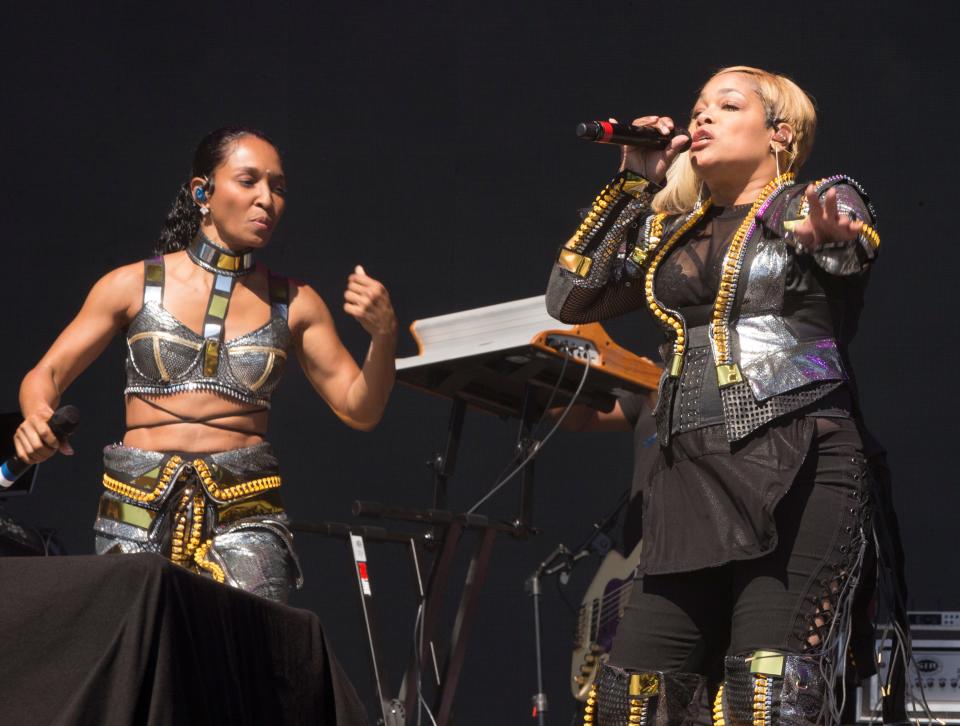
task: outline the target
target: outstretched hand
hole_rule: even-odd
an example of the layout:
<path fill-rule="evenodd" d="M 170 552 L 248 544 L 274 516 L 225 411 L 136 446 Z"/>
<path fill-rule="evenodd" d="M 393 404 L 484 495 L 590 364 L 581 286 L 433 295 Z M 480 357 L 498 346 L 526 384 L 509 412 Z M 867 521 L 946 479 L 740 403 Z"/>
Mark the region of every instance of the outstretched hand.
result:
<path fill-rule="evenodd" d="M 357 265 L 353 273 L 349 276 L 347 287 L 344 294 L 344 311 L 357 320 L 364 329 L 373 337 L 396 336 L 397 321 L 388 292 L 383 284 L 367 275 L 362 265 Z"/>
<path fill-rule="evenodd" d="M 815 251 L 825 244 L 852 241 L 860 234 L 863 223 L 838 210 L 836 189 L 829 189 L 825 195 L 822 203 L 813 185 L 809 185 L 805 191 L 805 196 L 809 206 L 809 212 L 807 217 L 793 226 L 791 232 L 798 245 L 807 250 Z"/>

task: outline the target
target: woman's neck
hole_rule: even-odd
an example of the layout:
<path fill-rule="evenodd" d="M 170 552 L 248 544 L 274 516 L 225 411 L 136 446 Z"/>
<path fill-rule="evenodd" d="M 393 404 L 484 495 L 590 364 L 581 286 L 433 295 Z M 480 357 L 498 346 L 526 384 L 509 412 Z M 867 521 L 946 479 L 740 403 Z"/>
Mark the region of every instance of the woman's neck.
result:
<path fill-rule="evenodd" d="M 248 274 L 254 269 L 255 263 L 252 252 L 246 252 L 237 254 L 223 247 L 217 245 L 201 230 L 187 248 L 187 255 L 198 267 L 217 275 L 224 275 L 228 277 L 238 277 Z"/>
<path fill-rule="evenodd" d="M 214 224 L 209 223 L 207 224 L 202 224 L 198 232 L 210 244 L 217 248 L 230 254 L 237 255 L 243 254 L 251 250 L 249 247 L 231 242 L 223 238 Z"/>
<path fill-rule="evenodd" d="M 705 175 L 704 182 L 715 205 L 726 207 L 754 202 L 767 184 L 776 177 L 776 169 L 760 168 L 747 175 L 735 177 L 715 177 L 711 179 Z"/>

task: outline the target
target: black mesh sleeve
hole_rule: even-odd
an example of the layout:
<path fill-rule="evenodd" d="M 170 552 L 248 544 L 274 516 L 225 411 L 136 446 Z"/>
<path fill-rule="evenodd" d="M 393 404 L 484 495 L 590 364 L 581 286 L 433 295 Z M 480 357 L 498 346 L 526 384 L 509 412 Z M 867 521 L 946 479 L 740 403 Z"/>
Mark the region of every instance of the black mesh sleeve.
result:
<path fill-rule="evenodd" d="M 565 323 L 583 323 L 613 317 L 642 307 L 645 301 L 642 282 L 636 275 L 641 271 L 635 264 L 627 275 L 624 259 L 634 248 L 651 213 L 650 206 L 655 188 L 653 184 L 625 171 L 613 179 L 600 193 L 575 234 L 560 250 L 547 287 L 546 300 L 548 313 Z"/>
<path fill-rule="evenodd" d="M 591 288 L 576 286 L 568 273 L 555 265 L 549 281 L 546 294 L 548 313 L 564 323 L 573 324 L 592 322 L 615 317 L 643 307 L 646 303 L 642 280 L 622 280 L 615 282 L 608 282 L 603 288 Z"/>

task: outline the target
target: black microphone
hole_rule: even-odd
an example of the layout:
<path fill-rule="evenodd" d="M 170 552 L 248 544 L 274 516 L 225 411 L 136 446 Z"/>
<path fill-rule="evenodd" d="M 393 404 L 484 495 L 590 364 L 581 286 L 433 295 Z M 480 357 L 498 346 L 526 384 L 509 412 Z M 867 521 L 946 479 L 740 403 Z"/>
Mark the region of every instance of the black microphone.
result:
<path fill-rule="evenodd" d="M 618 123 L 603 121 L 591 121 L 578 124 L 576 130 L 577 137 L 589 141 L 617 144 L 649 149 L 665 149 L 675 136 L 684 136 L 687 140 L 681 151 L 686 150 L 690 144 L 689 132 L 684 128 L 675 128 L 668 134 L 664 136 L 656 127 L 637 127 Z"/>
<path fill-rule="evenodd" d="M 79 411 L 77 407 L 72 405 L 66 405 L 56 410 L 48 421 L 48 426 L 60 442 L 64 441 L 73 433 L 79 422 Z M 0 488 L 8 488 L 33 465 L 20 459 L 14 454 L 0 465 Z"/>

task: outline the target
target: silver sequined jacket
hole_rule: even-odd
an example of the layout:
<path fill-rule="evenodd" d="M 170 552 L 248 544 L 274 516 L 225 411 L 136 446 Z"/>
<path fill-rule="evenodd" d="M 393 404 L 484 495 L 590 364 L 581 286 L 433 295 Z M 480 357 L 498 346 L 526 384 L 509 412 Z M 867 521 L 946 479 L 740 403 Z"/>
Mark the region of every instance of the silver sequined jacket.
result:
<path fill-rule="evenodd" d="M 805 184 L 786 184 L 770 195 L 757 210 L 741 246 L 731 245 L 724 262 L 720 296 L 710 324 L 691 329 L 678 311 L 666 308 L 656 299 L 654 284 L 659 262 L 685 238 L 681 233 L 691 214 L 672 218 L 653 214 L 650 207 L 655 185 L 624 171 L 602 190 L 574 236 L 561 248 L 546 291 L 549 314 L 566 323 L 591 322 L 647 306 L 663 327 L 668 339 L 658 416 L 658 436 L 663 445 L 675 433 L 722 421 L 730 441 L 738 440 L 769 422 L 821 399 L 849 379 L 844 349 L 856 328 L 866 274 L 878 252 L 879 238 L 873 227 L 876 215 L 861 187 L 849 177 L 838 175 L 815 183 L 820 196 L 835 187 L 840 211 L 866 223 L 858 239 L 806 252 L 791 238 L 790 223 L 806 216 Z"/>

